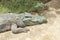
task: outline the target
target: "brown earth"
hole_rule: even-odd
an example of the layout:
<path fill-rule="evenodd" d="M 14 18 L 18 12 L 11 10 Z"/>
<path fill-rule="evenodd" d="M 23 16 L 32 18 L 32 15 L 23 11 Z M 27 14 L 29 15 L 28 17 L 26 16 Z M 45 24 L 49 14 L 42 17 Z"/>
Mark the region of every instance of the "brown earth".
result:
<path fill-rule="evenodd" d="M 50 7 L 52 7 L 58 9 L 60 8 L 60 0 L 53 0 L 50 2 L 46 4 Z"/>
<path fill-rule="evenodd" d="M 49 5 L 48 6 L 51 6 L 49 7 L 49 10 L 44 12 L 45 13 L 45 15 L 48 18 L 48 23 L 45 24 L 42 24 L 42 25 L 35 25 L 35 26 L 30 26 L 25 28 L 26 28 L 30 29 L 30 31 L 26 33 L 14 34 L 10 30 L 9 32 L 5 32 L 5 33 L 0 33 L 0 40 L 60 40 L 60 9 L 59 8 L 60 8 L 60 6 L 58 5 L 59 3 L 58 3 L 60 0 L 52 0 L 50 3 L 48 3 Z M 56 1 L 58 1 L 57 3 L 55 3 Z M 55 4 L 57 4 L 55 5 Z M 55 1 L 55 2 L 54 1 Z M 56 6 L 57 5 L 57 6 Z"/>

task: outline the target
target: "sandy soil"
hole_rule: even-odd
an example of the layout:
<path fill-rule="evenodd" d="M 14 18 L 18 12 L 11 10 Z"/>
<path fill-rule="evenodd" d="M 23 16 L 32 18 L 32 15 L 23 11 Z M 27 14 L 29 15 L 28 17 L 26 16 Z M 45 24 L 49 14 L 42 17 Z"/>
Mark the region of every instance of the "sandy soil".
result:
<path fill-rule="evenodd" d="M 14 34 L 10 31 L 4 33 L 0 33 L 0 40 L 60 40 L 60 9 L 57 9 L 57 10 L 54 8 L 49 8 L 49 11 L 47 11 L 45 16 L 48 18 L 48 23 L 40 25 L 30 26 L 25 28 L 31 29 L 30 30 L 30 31 L 26 33 L 24 33 Z"/>
<path fill-rule="evenodd" d="M 53 8 L 48 9 L 51 11 L 48 11 L 47 13 L 50 13 L 45 16 L 48 18 L 48 23 L 45 24 L 42 24 L 42 25 L 29 26 L 29 27 L 25 27 L 31 30 L 30 31 L 26 33 L 19 33 L 19 34 L 14 34 L 10 31 L 9 32 L 5 32 L 5 33 L 0 33 L 0 40 L 60 40 L 60 15 L 56 14 L 56 11 L 58 11 L 55 9 L 53 10 Z M 50 16 L 47 16 L 50 15 Z M 52 11 L 51 10 L 52 10 Z"/>

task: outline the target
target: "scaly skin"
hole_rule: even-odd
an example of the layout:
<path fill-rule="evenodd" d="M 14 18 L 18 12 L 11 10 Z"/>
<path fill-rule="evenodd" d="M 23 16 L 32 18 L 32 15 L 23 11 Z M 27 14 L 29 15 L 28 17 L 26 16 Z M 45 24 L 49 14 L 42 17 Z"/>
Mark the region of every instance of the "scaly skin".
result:
<path fill-rule="evenodd" d="M 0 33 L 11 30 L 13 33 L 18 34 L 16 33 L 27 32 L 29 30 L 23 27 L 28 26 L 39 24 L 46 23 L 47 21 L 46 17 L 42 16 L 36 16 L 28 13 L 25 13 L 21 14 L 0 14 Z"/>

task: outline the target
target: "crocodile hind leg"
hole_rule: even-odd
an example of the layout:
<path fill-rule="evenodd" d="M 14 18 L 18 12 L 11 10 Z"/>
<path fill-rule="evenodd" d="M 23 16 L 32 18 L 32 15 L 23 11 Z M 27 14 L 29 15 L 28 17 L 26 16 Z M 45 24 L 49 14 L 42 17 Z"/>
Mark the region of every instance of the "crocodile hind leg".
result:
<path fill-rule="evenodd" d="M 13 32 L 15 34 L 25 32 L 30 31 L 28 29 L 19 27 L 18 29 L 16 24 L 12 24 L 11 27 L 12 34 Z"/>
<path fill-rule="evenodd" d="M 0 33 L 5 32 L 11 30 L 11 23 L 9 22 L 4 21 L 7 22 L 1 25 L 0 26 Z"/>

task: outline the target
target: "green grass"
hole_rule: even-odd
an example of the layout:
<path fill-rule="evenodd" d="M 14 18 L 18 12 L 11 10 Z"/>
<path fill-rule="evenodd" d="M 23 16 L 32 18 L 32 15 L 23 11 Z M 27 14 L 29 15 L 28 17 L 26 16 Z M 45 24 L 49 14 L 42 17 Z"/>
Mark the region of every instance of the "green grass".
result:
<path fill-rule="evenodd" d="M 8 8 L 4 7 L 0 7 L 0 13 L 8 13 L 10 10 Z"/>
<path fill-rule="evenodd" d="M 39 2 L 36 0 L 29 0 L 31 1 L 27 0 L 7 0 L 9 1 L 5 0 L 1 0 L 0 3 L 0 13 L 6 13 L 10 12 L 13 13 L 17 13 L 28 12 L 32 12 L 38 10 L 43 7 L 44 7 L 44 4 Z"/>

